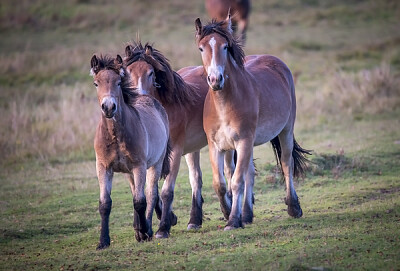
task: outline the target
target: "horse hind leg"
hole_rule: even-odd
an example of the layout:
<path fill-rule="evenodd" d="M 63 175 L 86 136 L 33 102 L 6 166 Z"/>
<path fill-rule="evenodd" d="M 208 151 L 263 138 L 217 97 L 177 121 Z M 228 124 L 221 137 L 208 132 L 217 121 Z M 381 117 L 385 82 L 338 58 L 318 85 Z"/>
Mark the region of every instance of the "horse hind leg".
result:
<path fill-rule="evenodd" d="M 280 160 L 285 181 L 286 187 L 286 195 L 285 202 L 288 207 L 287 211 L 289 215 L 295 218 L 300 218 L 303 214 L 297 194 L 295 190 L 293 182 L 294 170 L 294 161 L 293 157 L 294 141 L 293 133 L 284 131 L 278 136 L 281 149 L 281 155 Z"/>
<path fill-rule="evenodd" d="M 190 219 L 187 228 L 188 230 L 201 228 L 202 224 L 203 218 L 202 206 L 204 201 L 201 193 L 202 187 L 202 173 L 200 167 L 200 152 L 199 151 L 191 153 L 185 155 L 186 162 L 188 166 L 189 172 L 189 177 L 192 190 L 192 206 L 190 214 Z"/>

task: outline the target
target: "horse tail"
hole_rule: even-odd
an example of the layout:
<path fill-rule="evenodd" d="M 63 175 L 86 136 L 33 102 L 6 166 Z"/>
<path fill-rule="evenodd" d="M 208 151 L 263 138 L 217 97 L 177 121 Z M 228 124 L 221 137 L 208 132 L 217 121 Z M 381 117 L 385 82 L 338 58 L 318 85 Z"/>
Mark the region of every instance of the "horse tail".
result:
<path fill-rule="evenodd" d="M 165 179 L 170 172 L 171 154 L 171 148 L 170 139 L 168 139 L 165 156 L 164 157 L 161 173 L 161 178 L 163 178 Z"/>
<path fill-rule="evenodd" d="M 303 148 L 299 145 L 295 139 L 293 139 L 294 143 L 293 152 L 292 150 L 292 155 L 294 162 L 294 172 L 293 174 L 295 178 L 301 177 L 304 176 L 309 161 L 306 155 L 312 155 L 311 150 L 307 150 Z M 280 142 L 278 136 L 277 136 L 271 140 L 271 142 L 274 152 L 277 163 L 280 167 L 282 171 L 281 156 L 281 147 Z"/>
<path fill-rule="evenodd" d="M 301 177 L 305 175 L 305 172 L 308 167 L 309 159 L 305 156 L 308 155 L 312 155 L 311 150 L 308 150 L 303 148 L 299 145 L 295 139 L 294 140 L 294 147 L 292 153 L 292 154 L 294 161 L 294 177 Z"/>

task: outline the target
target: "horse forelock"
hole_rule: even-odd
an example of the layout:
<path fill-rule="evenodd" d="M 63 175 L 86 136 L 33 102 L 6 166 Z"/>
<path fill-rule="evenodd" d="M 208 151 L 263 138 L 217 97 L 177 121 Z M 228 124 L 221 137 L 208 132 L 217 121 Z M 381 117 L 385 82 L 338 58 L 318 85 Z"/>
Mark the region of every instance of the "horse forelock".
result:
<path fill-rule="evenodd" d="M 146 48 L 150 43 L 146 43 L 144 47 L 141 42 L 138 41 L 128 45 L 130 48 L 130 52 L 125 59 L 125 67 L 127 67 L 135 62 L 142 60 L 146 62 L 154 68 L 156 80 L 158 84 L 157 91 L 159 97 L 162 103 L 172 104 L 177 103 L 184 106 L 194 104 L 196 95 L 194 92 L 174 70 L 171 67 L 167 58 L 159 51 L 153 48 L 151 55 L 146 54 Z"/>
<path fill-rule="evenodd" d="M 126 72 L 125 68 L 121 64 L 117 64 L 112 57 L 106 55 L 104 56 L 102 55 L 96 59 L 99 61 L 97 66 L 92 68 L 91 72 L 92 72 L 96 75 L 103 70 L 112 70 L 121 77 L 121 83 L 120 85 L 123 97 L 124 102 L 129 105 L 133 106 L 134 103 L 138 95 L 135 90 L 135 89 L 132 85 L 129 77 L 125 76 Z"/>
<path fill-rule="evenodd" d="M 226 27 L 226 22 L 224 21 L 217 22 L 216 20 L 212 20 L 211 22 L 204 26 L 202 28 L 200 35 L 196 38 L 198 43 L 204 38 L 214 33 L 218 34 L 225 38 L 228 43 L 228 51 L 236 63 L 240 68 L 244 68 L 244 61 L 245 55 L 241 44 Z"/>

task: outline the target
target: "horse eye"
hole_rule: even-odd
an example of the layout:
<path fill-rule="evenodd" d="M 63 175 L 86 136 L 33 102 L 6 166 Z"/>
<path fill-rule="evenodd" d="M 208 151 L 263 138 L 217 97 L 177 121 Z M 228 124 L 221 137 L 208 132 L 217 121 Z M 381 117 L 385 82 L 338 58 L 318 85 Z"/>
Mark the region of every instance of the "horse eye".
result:
<path fill-rule="evenodd" d="M 151 71 L 149 75 L 150 78 L 154 73 L 154 71 Z"/>
<path fill-rule="evenodd" d="M 98 84 L 94 82 L 95 83 L 93 83 L 95 87 L 98 87 Z"/>
<path fill-rule="evenodd" d="M 199 51 L 202 52 L 203 52 L 203 50 L 200 46 L 199 48 Z"/>
<path fill-rule="evenodd" d="M 228 49 L 228 45 L 225 45 L 223 49 L 226 50 Z"/>
<path fill-rule="evenodd" d="M 118 81 L 117 85 L 120 86 L 121 85 L 121 81 Z"/>

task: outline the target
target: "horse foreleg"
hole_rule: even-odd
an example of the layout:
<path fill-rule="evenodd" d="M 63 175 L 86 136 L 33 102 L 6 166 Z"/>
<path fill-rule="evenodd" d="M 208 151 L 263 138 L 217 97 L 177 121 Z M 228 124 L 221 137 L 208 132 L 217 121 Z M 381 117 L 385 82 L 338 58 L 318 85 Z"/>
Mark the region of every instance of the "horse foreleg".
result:
<path fill-rule="evenodd" d="M 223 175 L 224 165 L 224 153 L 219 151 L 212 142 L 209 146 L 209 152 L 210 160 L 212 168 L 213 176 L 213 187 L 220 201 L 221 210 L 225 218 L 228 219 L 231 212 L 231 203 L 232 205 L 231 199 L 228 195 L 226 186 L 226 182 Z"/>
<path fill-rule="evenodd" d="M 157 203 L 158 205 L 159 203 L 158 184 L 158 182 L 160 178 L 160 174 L 162 165 L 162 160 L 161 163 L 157 164 L 157 165 L 152 167 L 147 170 L 146 179 L 146 200 L 147 204 L 146 213 L 146 219 L 148 226 L 148 230 L 147 234 L 150 238 L 150 240 L 153 235 L 152 226 L 152 220 L 154 209 Z"/>
<path fill-rule="evenodd" d="M 255 167 L 252 155 L 250 161 L 249 165 L 245 179 L 245 187 L 244 194 L 245 196 L 243 208 L 242 219 L 243 224 L 249 224 L 253 222 L 253 213 L 254 195 L 253 191 L 255 174 Z"/>
<path fill-rule="evenodd" d="M 177 217 L 172 211 L 172 206 L 174 195 L 174 190 L 176 179 L 179 170 L 181 155 L 182 157 L 182 150 L 178 150 L 178 148 L 173 148 L 173 150 L 171 153 L 171 165 L 170 172 L 167 176 L 162 187 L 161 195 L 162 205 L 162 214 L 158 231 L 156 233 L 156 238 L 168 238 L 170 231 L 171 226 L 176 225 L 177 221 Z"/>
<path fill-rule="evenodd" d="M 231 181 L 233 174 L 234 174 L 235 166 L 236 161 L 234 160 L 238 157 L 235 158 L 235 155 L 236 151 L 234 150 L 229 151 L 225 152 L 224 161 L 224 173 L 228 188 L 228 190 L 227 192 L 230 199 L 232 198 Z"/>
<path fill-rule="evenodd" d="M 146 218 L 146 209 L 147 205 L 146 200 L 144 189 L 145 189 L 146 175 L 146 169 L 145 165 L 141 165 L 138 167 L 134 168 L 133 172 L 133 176 L 130 177 L 130 183 L 131 189 L 133 196 L 134 218 L 134 224 L 133 222 L 134 229 L 136 233 L 135 236 L 138 242 L 143 241 L 148 239 L 148 226 Z"/>
<path fill-rule="evenodd" d="M 234 174 L 233 175 L 231 184 L 232 190 L 232 208 L 227 225 L 226 224 L 225 230 L 229 230 L 241 227 L 243 227 L 242 220 L 242 203 L 245 185 L 245 177 L 247 174 L 250 162 L 252 162 L 252 157 L 253 145 L 251 141 L 247 140 L 247 141 L 238 142 L 236 147 L 237 153 L 237 162 Z"/>
<path fill-rule="evenodd" d="M 96 163 L 96 168 L 99 184 L 100 190 L 99 207 L 99 211 L 101 218 L 101 227 L 100 240 L 96 250 L 107 248 L 110 244 L 109 227 L 109 218 L 112 206 L 111 194 L 113 173 L 111 169 L 107 169 L 98 163 Z"/>
<path fill-rule="evenodd" d="M 302 216 L 302 210 L 294 186 L 293 182 L 294 160 L 292 154 L 294 146 L 294 142 L 293 133 L 287 133 L 283 132 L 279 135 L 279 139 L 281 147 L 281 158 L 282 170 L 284 175 L 286 186 L 286 195 L 285 202 L 288 207 L 288 214 L 293 217 L 298 218 Z"/>
<path fill-rule="evenodd" d="M 200 153 L 198 150 L 197 152 L 189 153 L 185 155 L 186 162 L 188 166 L 189 172 L 189 177 L 192 190 L 192 206 L 190 214 L 190 219 L 187 228 L 188 230 L 193 229 L 198 229 L 202 226 L 203 212 L 202 213 L 203 198 L 201 193 L 202 187 L 202 173 L 200 167 Z"/>

